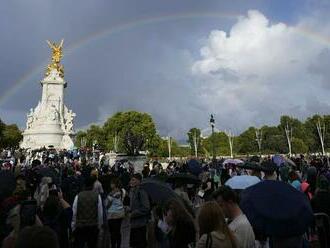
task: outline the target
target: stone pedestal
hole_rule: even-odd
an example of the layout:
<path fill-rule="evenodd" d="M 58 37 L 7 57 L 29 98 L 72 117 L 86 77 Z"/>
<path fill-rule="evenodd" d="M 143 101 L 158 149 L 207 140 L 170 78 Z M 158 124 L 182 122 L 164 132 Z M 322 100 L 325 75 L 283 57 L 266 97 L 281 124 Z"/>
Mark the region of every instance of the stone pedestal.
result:
<path fill-rule="evenodd" d="M 23 133 L 23 140 L 21 144 L 21 148 L 32 149 L 37 149 L 43 147 L 53 146 L 57 149 L 69 149 L 73 147 L 73 143 L 71 137 L 74 133 L 73 128 L 73 122 L 75 114 L 64 105 L 64 89 L 67 84 L 56 69 L 54 69 L 41 81 L 42 89 L 42 96 L 40 101 L 35 109 L 31 109 L 27 116 L 26 130 Z"/>

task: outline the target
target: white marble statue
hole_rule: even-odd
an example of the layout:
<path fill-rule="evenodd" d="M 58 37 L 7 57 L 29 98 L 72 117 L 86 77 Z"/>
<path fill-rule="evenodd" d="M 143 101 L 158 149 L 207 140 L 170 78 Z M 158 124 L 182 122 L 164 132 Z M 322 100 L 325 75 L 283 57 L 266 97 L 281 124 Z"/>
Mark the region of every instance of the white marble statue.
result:
<path fill-rule="evenodd" d="M 44 78 L 41 82 L 42 88 L 42 97 L 35 109 L 31 109 L 27 116 L 26 129 L 23 133 L 23 140 L 21 144 L 21 148 L 36 149 L 43 147 L 53 146 L 57 149 L 68 149 L 74 146 L 70 135 L 74 134 L 74 121 L 75 113 L 67 108 L 64 103 L 64 89 L 66 88 L 67 84 L 64 79 L 64 72 L 63 67 L 60 63 L 63 42 L 57 44 L 49 42 L 53 51 L 51 64 L 47 68 L 46 74 Z"/>

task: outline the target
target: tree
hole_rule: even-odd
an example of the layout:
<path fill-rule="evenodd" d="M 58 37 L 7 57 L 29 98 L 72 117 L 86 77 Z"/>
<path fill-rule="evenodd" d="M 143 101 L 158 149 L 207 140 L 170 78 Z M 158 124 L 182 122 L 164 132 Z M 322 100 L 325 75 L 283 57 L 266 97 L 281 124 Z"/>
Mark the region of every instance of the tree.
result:
<path fill-rule="evenodd" d="M 217 156 L 226 156 L 230 155 L 230 149 L 228 141 L 228 137 L 227 137 L 226 133 L 222 132 L 216 132 L 212 135 L 211 135 L 207 138 L 202 140 L 202 146 L 206 154 L 211 154 L 212 148 L 212 140 L 214 137 L 215 151 Z"/>
<path fill-rule="evenodd" d="M 129 111 L 127 112 L 119 112 L 107 120 L 103 127 L 105 136 L 108 144 L 117 136 L 121 145 L 128 155 L 137 155 L 140 151 L 144 150 L 148 150 L 147 144 L 151 141 L 155 139 L 156 133 L 156 128 L 152 118 L 149 114 L 145 113 L 141 113 L 136 111 Z"/>
<path fill-rule="evenodd" d="M 3 142 L 3 134 L 5 127 L 5 122 L 4 124 L 0 118 L 0 148 L 3 147 L 2 140 Z"/>
<path fill-rule="evenodd" d="M 102 127 L 95 125 L 91 125 L 86 131 L 84 135 L 84 132 L 83 132 L 79 134 L 79 138 L 80 137 L 84 139 L 79 142 L 83 141 L 84 145 L 91 148 L 93 145 L 97 145 L 100 149 L 105 150 L 107 146 L 106 145 L 106 140 L 104 131 Z"/>
<path fill-rule="evenodd" d="M 201 130 L 197 128 L 191 128 L 187 134 L 188 136 L 188 141 L 190 145 L 191 155 L 195 155 L 197 157 L 200 152 L 201 154 L 202 149 L 201 148 Z"/>
<path fill-rule="evenodd" d="M 78 147 L 86 147 L 87 145 L 87 132 L 83 131 L 82 132 L 81 130 L 77 132 L 75 138 L 75 146 Z"/>
<path fill-rule="evenodd" d="M 2 145 L 3 147 L 7 147 L 18 148 L 19 146 L 19 144 L 23 137 L 21 132 L 15 123 L 11 125 L 7 125 L 4 127 L 2 141 Z"/>
<path fill-rule="evenodd" d="M 266 153 L 287 153 L 287 145 L 286 140 L 284 136 L 284 134 L 278 127 L 274 127 L 264 126 L 261 128 L 263 135 L 263 151 Z"/>
<path fill-rule="evenodd" d="M 239 154 L 252 154 L 257 152 L 258 150 L 258 146 L 256 140 L 256 129 L 253 127 L 249 127 L 249 128 L 238 136 L 237 141 L 237 145 L 238 149 L 237 150 Z"/>
<path fill-rule="evenodd" d="M 302 139 L 297 138 L 293 137 L 292 142 L 292 152 L 296 154 L 303 154 L 308 152 L 308 147 L 304 142 Z"/>
<path fill-rule="evenodd" d="M 314 116 L 307 118 L 307 119 L 304 124 L 304 125 L 306 132 L 306 137 L 305 139 L 308 146 L 310 152 L 319 152 L 322 150 L 322 146 L 320 142 L 319 136 L 317 128 L 317 125 L 320 121 L 321 126 L 323 126 L 325 124 L 326 127 L 327 125 L 325 122 L 326 118 L 323 118 L 319 115 L 314 115 Z M 327 135 L 325 135 L 325 143 L 327 140 Z"/>

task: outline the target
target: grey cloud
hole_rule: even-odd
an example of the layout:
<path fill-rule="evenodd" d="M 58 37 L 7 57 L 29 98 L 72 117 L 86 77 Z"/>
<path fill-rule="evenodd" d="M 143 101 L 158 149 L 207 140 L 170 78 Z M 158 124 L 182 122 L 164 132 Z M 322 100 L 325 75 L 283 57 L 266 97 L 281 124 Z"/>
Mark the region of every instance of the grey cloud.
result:
<path fill-rule="evenodd" d="M 329 89 L 330 89 L 330 69 L 329 71 L 330 65 L 330 50 L 328 49 L 323 49 L 317 57 L 315 61 L 309 66 L 309 72 L 317 76 L 321 77 L 324 88 Z"/>
<path fill-rule="evenodd" d="M 216 113 L 217 128 L 232 128 L 239 131 L 255 123 L 276 123 L 280 114 L 288 109 L 272 103 L 272 101 L 281 102 L 281 98 L 272 98 L 268 95 L 256 97 L 249 91 L 249 87 L 231 90 L 231 95 L 244 99 L 244 104 L 230 102 L 226 96 L 218 97 L 216 92 L 227 86 L 226 81 L 238 86 L 241 79 L 235 71 L 223 70 L 212 77 L 221 76 L 222 83 L 214 84 L 209 83 L 209 78 L 201 78 L 191 74 L 191 67 L 201 46 L 200 41 L 214 28 L 226 30 L 231 27 L 233 20 L 204 17 L 160 22 L 125 30 L 101 39 L 92 41 L 64 56 L 65 78 L 68 82 L 66 93 L 66 104 L 77 113 L 76 127 L 85 127 L 94 122 L 101 123 L 111 114 L 129 109 L 150 112 L 155 119 L 161 135 L 170 135 L 185 140 L 185 134 L 189 128 L 195 126 L 203 129 L 208 126 L 209 114 Z M 0 10 L 0 51 L 1 55 L 0 66 L 0 99 L 25 74 L 37 66 L 45 67 L 50 56 L 45 40 L 50 39 L 57 40 L 65 38 L 65 47 L 70 47 L 83 38 L 114 26 L 138 20 L 169 15 L 210 12 L 235 13 L 243 14 L 249 9 L 260 9 L 270 14 L 271 1 L 206 1 L 193 0 L 188 2 L 173 0 L 163 1 L 147 0 L 133 1 L 129 0 L 89 1 L 59 0 L 55 1 L 33 0 L 27 1 L 3 0 Z M 41 93 L 39 82 L 44 75 L 41 69 L 32 76 L 5 102 L 0 105 L 0 118 L 8 122 L 14 122 L 24 127 L 27 109 L 36 105 Z M 257 74 L 250 74 L 243 79 L 254 82 L 259 79 Z M 277 90 L 275 85 L 276 79 L 272 79 L 269 83 Z M 310 110 L 317 103 L 310 103 Z"/>

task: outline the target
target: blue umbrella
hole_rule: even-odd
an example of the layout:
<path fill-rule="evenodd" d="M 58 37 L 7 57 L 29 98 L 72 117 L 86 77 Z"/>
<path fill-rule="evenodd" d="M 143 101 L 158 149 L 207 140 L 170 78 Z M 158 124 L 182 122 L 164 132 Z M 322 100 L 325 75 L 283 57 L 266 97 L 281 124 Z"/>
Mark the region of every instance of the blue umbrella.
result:
<path fill-rule="evenodd" d="M 193 159 L 192 159 L 190 160 L 189 160 L 187 164 L 188 164 L 188 168 L 189 172 L 190 172 L 196 176 L 197 176 L 204 171 L 203 170 L 203 169 L 201 165 L 197 160 Z"/>
<path fill-rule="evenodd" d="M 300 235 L 306 232 L 308 228 L 313 223 L 313 212 L 306 196 L 302 193 L 294 188 L 290 185 L 280 181 L 265 180 L 244 190 L 241 196 L 241 207 L 251 224 L 258 233 L 262 233 L 268 236 L 277 237 L 288 237 Z"/>
<path fill-rule="evenodd" d="M 272 158 L 273 163 L 274 163 L 278 166 L 280 166 L 284 163 L 286 162 L 284 157 L 280 155 L 274 155 Z"/>
<path fill-rule="evenodd" d="M 251 186 L 256 184 L 260 182 L 260 180 L 259 178 L 255 176 L 242 175 L 240 176 L 235 176 L 226 181 L 225 185 L 226 185 L 232 188 L 233 189 L 244 189 Z"/>

